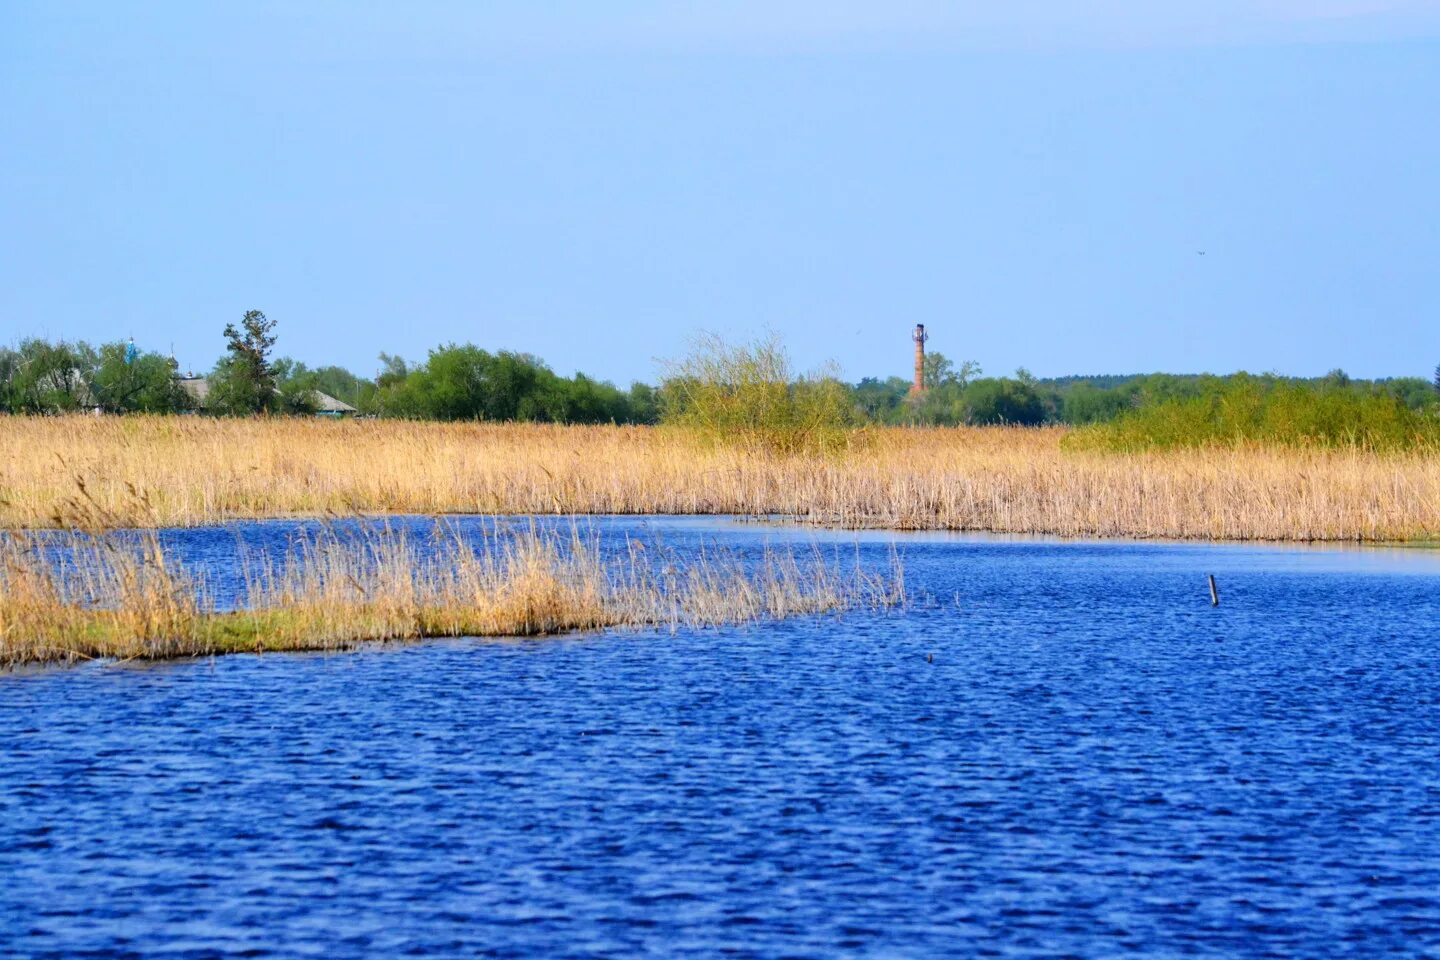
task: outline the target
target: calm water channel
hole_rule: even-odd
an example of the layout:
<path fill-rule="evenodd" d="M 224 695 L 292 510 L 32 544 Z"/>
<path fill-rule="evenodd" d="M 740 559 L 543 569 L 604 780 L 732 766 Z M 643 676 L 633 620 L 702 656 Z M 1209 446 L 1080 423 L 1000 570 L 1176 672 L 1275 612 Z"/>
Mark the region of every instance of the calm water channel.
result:
<path fill-rule="evenodd" d="M 863 562 L 883 566 L 891 540 L 899 541 L 913 598 L 910 609 L 724 630 L 606 634 L 519 642 L 437 642 L 336 655 L 274 655 L 0 674 L 0 955 L 28 957 L 391 956 L 1276 956 L 1440 956 L 1440 561 L 1434 552 L 1032 541 L 884 534 L 860 539 Z M 745 552 L 807 532 L 663 519 L 597 521 L 608 543 L 626 531 L 688 550 L 703 538 Z M 222 593 L 239 540 L 281 546 L 293 523 L 172 533 L 172 546 L 209 569 Z M 1223 605 L 1211 609 L 1204 575 L 1218 575 Z M 854 535 L 825 536 L 854 558 Z"/>

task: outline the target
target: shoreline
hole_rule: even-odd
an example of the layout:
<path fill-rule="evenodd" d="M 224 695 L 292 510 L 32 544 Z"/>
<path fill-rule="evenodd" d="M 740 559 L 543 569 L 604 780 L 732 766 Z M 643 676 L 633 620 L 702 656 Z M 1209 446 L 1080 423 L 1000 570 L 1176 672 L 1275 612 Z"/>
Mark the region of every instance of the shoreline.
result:
<path fill-rule="evenodd" d="M 1024 530 L 981 527 L 895 526 L 880 523 L 842 524 L 800 516 L 753 515 L 722 512 L 605 512 L 581 513 L 473 512 L 450 511 L 433 513 L 396 512 L 364 512 L 342 515 L 326 512 L 294 512 L 230 515 L 184 523 L 168 523 L 158 527 L 125 525 L 112 527 L 113 532 L 141 533 L 151 530 L 191 530 L 220 529 L 234 524 L 333 523 L 354 522 L 383 525 L 386 521 L 422 519 L 491 520 L 504 521 L 535 520 L 577 521 L 598 520 L 683 520 L 729 522 L 737 527 L 763 527 L 781 531 L 815 533 L 979 536 L 1064 542 L 1188 544 L 1193 545 L 1252 545 L 1440 549 L 1440 539 L 1430 534 L 1411 539 L 1348 537 L 1329 537 L 1235 536 L 1231 537 L 1177 536 L 1162 534 L 1081 532 L 1061 533 L 1044 530 Z M 66 532 L 69 526 L 0 526 L 0 536 Z"/>

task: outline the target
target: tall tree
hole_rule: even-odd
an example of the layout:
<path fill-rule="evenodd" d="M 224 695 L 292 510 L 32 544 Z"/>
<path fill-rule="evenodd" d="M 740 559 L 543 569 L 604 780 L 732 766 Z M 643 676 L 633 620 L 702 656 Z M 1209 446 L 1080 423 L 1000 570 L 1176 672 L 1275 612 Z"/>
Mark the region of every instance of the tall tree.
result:
<path fill-rule="evenodd" d="M 953 381 L 955 376 L 953 363 L 938 351 L 931 351 L 924 357 L 923 384 L 928 389 L 932 389 Z"/>
<path fill-rule="evenodd" d="M 966 360 L 955 370 L 954 377 L 957 383 L 963 388 L 967 386 L 974 379 L 982 375 L 983 371 L 980 364 L 973 360 Z"/>
<path fill-rule="evenodd" d="M 276 376 L 270 361 L 270 354 L 276 339 L 274 332 L 275 323 L 258 310 L 245 312 L 239 327 L 228 323 L 224 329 L 227 355 L 219 362 L 210 380 L 209 406 L 216 412 L 240 415 L 249 415 L 275 409 L 278 403 Z"/>

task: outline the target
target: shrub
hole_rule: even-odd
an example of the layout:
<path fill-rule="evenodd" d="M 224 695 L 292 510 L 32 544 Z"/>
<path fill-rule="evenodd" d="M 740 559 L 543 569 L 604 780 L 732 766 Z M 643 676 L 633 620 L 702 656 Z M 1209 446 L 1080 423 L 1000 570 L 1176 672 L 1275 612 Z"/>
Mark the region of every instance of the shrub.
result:
<path fill-rule="evenodd" d="M 472 344 L 448 344 L 431 351 L 425 362 L 412 365 L 398 358 L 381 354 L 384 367 L 369 401 L 370 408 L 381 415 L 416 419 L 550 422 L 565 423 L 649 422 L 654 419 L 653 399 L 642 389 L 623 392 L 612 384 L 577 373 L 573 378 L 560 377 L 533 355 L 503 351 L 493 354 Z"/>
<path fill-rule="evenodd" d="M 668 365 L 667 376 L 661 388 L 662 422 L 692 429 L 713 440 L 789 454 L 812 454 L 838 451 L 850 445 L 855 414 L 850 389 L 828 370 L 801 376 L 794 375 L 786 349 L 773 334 L 749 344 L 731 344 L 711 333 L 696 337 L 689 355 Z"/>
<path fill-rule="evenodd" d="M 1255 443 L 1302 447 L 1354 448 L 1387 453 L 1440 445 L 1440 420 L 1429 410 L 1413 408 L 1394 392 L 1379 387 L 1363 389 L 1332 381 L 1310 384 L 1239 375 L 1225 383 L 1212 386 L 1201 395 L 1160 400 L 1126 412 L 1112 422 L 1092 425 L 1076 432 L 1069 440 L 1071 446 L 1130 451 L 1154 448 L 1191 447 Z"/>

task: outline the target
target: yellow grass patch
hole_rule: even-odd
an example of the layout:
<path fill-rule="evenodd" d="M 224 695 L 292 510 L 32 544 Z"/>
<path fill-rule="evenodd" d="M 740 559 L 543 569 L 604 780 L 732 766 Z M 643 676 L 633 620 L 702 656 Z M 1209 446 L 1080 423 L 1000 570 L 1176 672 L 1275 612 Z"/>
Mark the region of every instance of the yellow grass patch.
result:
<path fill-rule="evenodd" d="M 603 558 L 591 539 L 529 529 L 497 530 L 473 543 L 439 527 L 435 541 L 422 546 L 400 532 L 382 527 L 343 535 L 332 529 L 304 541 L 278 562 L 262 556 L 248 563 L 245 603 L 238 609 L 216 610 L 202 581 L 164 554 L 155 533 L 72 532 L 0 535 L 0 665 L 100 658 L 163 658 L 274 650 L 344 649 L 366 641 L 448 636 L 528 636 L 618 626 L 723 624 L 840 610 L 862 604 L 888 607 L 905 599 L 900 565 L 878 575 L 815 559 L 802 563 L 792 553 L 768 551 L 755 563 L 713 552 L 696 558 L 652 557 L 635 543 L 627 556 Z"/>
<path fill-rule="evenodd" d="M 1290 540 L 1394 540 L 1440 537 L 1440 454 L 1254 447 L 1124 453 L 1061 449 L 1065 428 L 877 429 L 854 433 L 847 449 L 830 456 L 785 456 L 757 448 L 708 443 L 678 429 L 507 424 L 451 424 L 386 421 L 220 420 L 192 417 L 42 418 L 0 418 L 0 526 L 51 526 L 81 477 L 96 502 L 124 523 L 172 525 L 204 524 L 228 518 L 367 513 L 778 514 L 839 526 L 1044 533 L 1057 535 Z"/>

